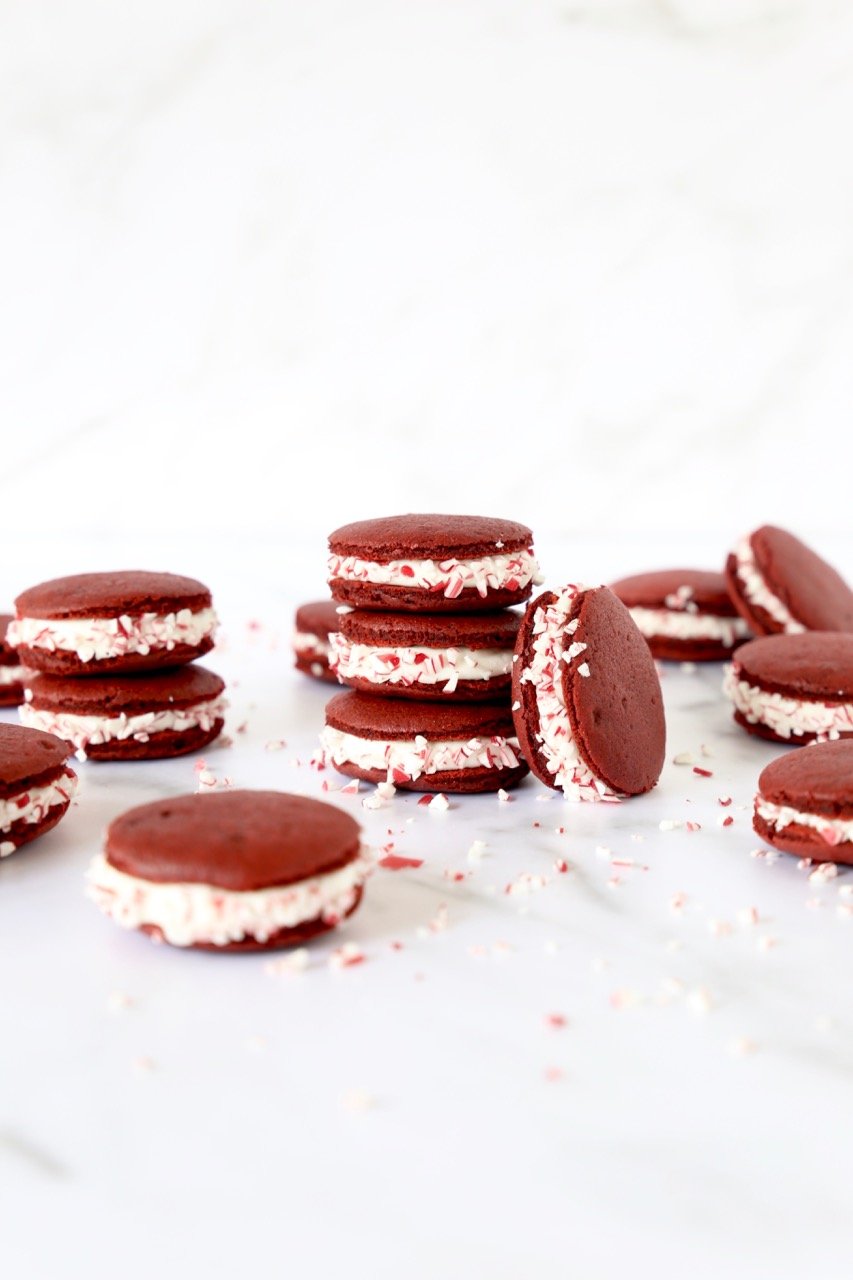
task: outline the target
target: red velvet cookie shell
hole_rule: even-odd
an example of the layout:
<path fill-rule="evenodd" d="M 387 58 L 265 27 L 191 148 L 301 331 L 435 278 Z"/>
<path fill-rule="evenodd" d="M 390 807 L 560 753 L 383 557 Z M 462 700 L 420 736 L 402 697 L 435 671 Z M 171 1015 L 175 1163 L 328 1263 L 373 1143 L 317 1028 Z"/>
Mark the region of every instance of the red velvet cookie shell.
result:
<path fill-rule="evenodd" d="M 338 607 L 333 600 L 325 599 L 302 604 L 297 608 L 295 616 L 295 629 L 299 632 L 316 635 L 324 639 L 332 632 L 338 630 L 340 616 L 337 611 Z"/>
<path fill-rule="evenodd" d="M 653 609 L 668 609 L 667 599 L 675 595 L 684 587 L 691 587 L 690 601 L 695 604 L 698 613 L 721 617 L 739 617 L 738 612 L 729 594 L 724 573 L 697 569 L 666 569 L 638 574 L 622 578 L 611 584 L 611 590 L 629 608 L 639 607 Z"/>
<path fill-rule="evenodd" d="M 44 582 L 23 592 L 15 601 L 17 616 L 41 619 L 69 619 L 83 617 L 117 617 L 122 615 L 137 616 L 145 613 L 168 614 L 185 608 L 195 612 L 211 606 L 210 590 L 195 579 L 169 573 L 131 570 L 73 575 Z"/>
<path fill-rule="evenodd" d="M 354 860 L 360 851 L 360 827 L 342 810 L 316 800 L 274 791 L 226 790 L 165 799 L 131 809 L 113 821 L 107 832 L 105 854 L 110 865 L 131 876 L 159 883 L 198 883 L 237 892 L 280 887 L 334 871 Z"/>
<path fill-rule="evenodd" d="M 756 566 L 769 590 L 782 601 L 796 620 L 808 630 L 853 632 L 853 591 L 837 571 L 798 538 L 786 530 L 772 526 L 762 526 L 750 535 L 749 539 Z M 726 574 L 729 591 L 739 611 L 759 636 L 782 633 L 785 628 L 764 609 L 753 604 L 746 598 L 737 573 L 737 558 L 733 553 L 727 559 Z"/>
<path fill-rule="evenodd" d="M 336 529 L 329 537 L 330 552 L 340 556 L 355 556 L 361 559 L 382 563 L 405 559 L 474 559 L 528 549 L 533 541 L 532 531 L 526 526 L 517 522 L 500 518 L 457 515 L 409 513 L 405 515 L 384 517 L 351 523 Z"/>
<path fill-rule="evenodd" d="M 733 668 L 737 676 L 753 686 L 789 697 L 816 701 L 844 703 L 853 701 L 853 635 L 847 633 L 811 631 L 802 634 L 778 635 L 758 638 L 741 646 L 733 660 Z"/>

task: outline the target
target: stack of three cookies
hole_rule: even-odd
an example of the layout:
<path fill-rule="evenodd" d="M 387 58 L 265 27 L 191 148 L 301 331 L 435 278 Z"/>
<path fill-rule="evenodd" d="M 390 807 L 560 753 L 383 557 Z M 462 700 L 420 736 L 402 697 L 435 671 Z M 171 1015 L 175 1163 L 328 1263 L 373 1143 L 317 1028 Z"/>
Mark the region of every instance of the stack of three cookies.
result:
<path fill-rule="evenodd" d="M 539 577 L 529 527 L 504 519 L 426 514 L 382 518 L 346 525 L 330 535 L 329 586 L 339 609 L 338 631 L 329 636 L 331 669 L 353 691 L 337 695 L 327 706 L 323 743 L 325 761 L 349 776 L 411 790 L 429 792 L 484 792 L 510 788 L 529 771 L 518 748 L 511 710 L 512 655 L 521 618 L 509 607 L 526 601 Z"/>

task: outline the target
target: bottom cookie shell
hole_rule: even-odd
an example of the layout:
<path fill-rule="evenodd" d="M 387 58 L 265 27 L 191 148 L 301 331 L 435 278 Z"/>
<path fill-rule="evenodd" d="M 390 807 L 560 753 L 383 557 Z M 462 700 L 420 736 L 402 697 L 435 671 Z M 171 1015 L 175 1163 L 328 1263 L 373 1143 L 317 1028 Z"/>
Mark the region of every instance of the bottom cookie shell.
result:
<path fill-rule="evenodd" d="M 251 937 L 223 944 L 199 941 L 183 946 L 176 946 L 176 950 L 197 950 L 209 952 L 252 953 L 285 949 L 301 945 L 310 940 L 337 927 L 345 919 L 352 915 L 360 904 L 363 894 L 363 886 L 356 888 L 354 900 L 351 906 L 337 922 L 319 917 L 292 927 L 279 929 L 263 942 Z M 142 924 L 138 929 L 159 943 L 168 942 L 159 926 Z"/>
<path fill-rule="evenodd" d="M 818 832 L 811 828 L 794 823 L 789 824 L 783 828 L 778 829 L 757 814 L 753 818 L 753 829 L 768 845 L 801 858 L 807 858 L 814 862 L 829 862 L 853 866 L 853 841 L 841 841 L 835 844 L 831 844 L 822 838 Z"/>
<path fill-rule="evenodd" d="M 209 729 L 198 727 L 181 731 L 166 731 L 151 735 L 145 742 L 134 738 L 116 739 L 100 744 L 88 743 L 84 753 L 85 758 L 94 761 L 152 760 L 182 756 L 204 749 L 219 736 L 224 726 L 224 719 L 217 719 Z"/>
<path fill-rule="evenodd" d="M 748 733 L 759 738 L 788 746 L 800 746 L 809 744 L 816 740 L 816 734 L 795 734 L 785 737 L 777 734 L 766 725 L 749 721 L 740 711 L 734 711 L 733 716 L 734 721 Z"/>
<path fill-rule="evenodd" d="M 682 641 L 666 638 L 645 637 L 653 656 L 658 660 L 684 662 L 721 662 L 729 660 L 738 646 L 727 646 L 718 641 Z"/>
<path fill-rule="evenodd" d="M 498 769 L 489 767 L 442 771 L 430 774 L 422 774 L 413 780 L 399 780 L 395 777 L 394 784 L 397 789 L 418 792 L 437 793 L 444 792 L 460 794 L 491 793 L 516 787 L 530 771 L 525 763 L 513 768 Z M 337 772 L 371 783 L 382 783 L 388 780 L 387 770 L 363 769 L 347 762 L 333 765 Z"/>

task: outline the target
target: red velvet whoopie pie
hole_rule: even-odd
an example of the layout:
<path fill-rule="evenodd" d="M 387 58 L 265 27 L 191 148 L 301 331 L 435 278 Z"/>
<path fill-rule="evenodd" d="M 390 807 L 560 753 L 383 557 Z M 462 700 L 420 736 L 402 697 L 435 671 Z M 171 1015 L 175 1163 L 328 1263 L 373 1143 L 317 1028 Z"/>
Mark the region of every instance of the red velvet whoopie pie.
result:
<path fill-rule="evenodd" d="M 528 607 L 518 635 L 513 680 L 513 715 L 522 752 L 539 780 L 573 800 L 614 801 L 648 791 L 657 783 L 664 761 L 666 735 L 663 702 L 654 658 L 627 609 L 608 587 L 586 588 L 570 584 L 559 592 L 543 592 Z"/>
<path fill-rule="evenodd" d="M 321 737 L 324 761 L 345 775 L 376 783 L 389 781 L 399 788 L 413 791 L 471 793 L 513 788 L 529 771 L 521 755 L 508 703 L 445 703 L 393 700 L 350 691 L 335 696 L 326 707 L 326 726 Z"/>
<path fill-rule="evenodd" d="M 219 951 L 258 951 L 293 946 L 334 927 L 357 908 L 373 860 L 362 842 L 359 825 L 344 811 L 319 801 L 282 792 L 234 789 L 168 798 L 134 808 L 115 819 L 108 829 L 103 853 L 95 857 L 89 871 L 89 896 L 119 924 L 179 947 Z"/>
<path fill-rule="evenodd" d="M 0 727 L 0 857 L 5 857 L 52 829 L 66 814 L 76 789 L 77 777 L 66 763 L 70 753 L 68 745 L 53 735 L 17 725 L 2 723 Z"/>
<path fill-rule="evenodd" d="M 489 611 L 521 603 L 530 596 L 533 584 L 541 580 L 533 551 L 531 529 L 517 521 L 488 517 L 433 514 L 409 514 L 360 521 L 337 528 L 329 537 L 329 585 L 335 601 L 357 608 L 397 612 L 460 612 Z"/>
<path fill-rule="evenodd" d="M 217 621 L 209 589 L 194 579 L 172 574 L 143 571 L 124 571 L 75 575 L 45 582 L 24 592 L 15 600 L 16 616 L 7 634 L 25 666 L 50 675 L 74 676 L 171 667 L 191 662 L 211 649 Z"/>

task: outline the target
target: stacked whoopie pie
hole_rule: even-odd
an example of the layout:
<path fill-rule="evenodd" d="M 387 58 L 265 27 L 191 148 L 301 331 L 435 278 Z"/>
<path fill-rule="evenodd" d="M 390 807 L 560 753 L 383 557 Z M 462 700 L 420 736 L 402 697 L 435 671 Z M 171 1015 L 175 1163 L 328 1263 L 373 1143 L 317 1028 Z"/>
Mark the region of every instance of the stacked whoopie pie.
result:
<path fill-rule="evenodd" d="M 351 687 L 328 703 L 322 743 L 326 761 L 348 776 L 416 791 L 483 792 L 514 787 L 529 770 L 520 753 L 511 712 L 513 653 L 521 616 L 510 608 L 526 601 L 539 577 L 530 528 L 514 521 L 488 517 L 414 514 L 356 522 L 337 529 L 330 537 L 329 585 L 338 609 L 338 627 L 329 637 L 330 665 L 338 680 Z"/>
<path fill-rule="evenodd" d="M 205 667 L 189 664 L 212 648 L 217 620 L 209 590 L 197 580 L 168 573 L 128 571 L 76 575 L 43 583 L 20 594 L 7 636 L 29 673 L 19 714 L 23 725 L 49 733 L 71 745 L 80 759 L 105 760 L 149 759 L 176 756 L 203 748 L 219 735 L 224 725 L 223 680 Z"/>

